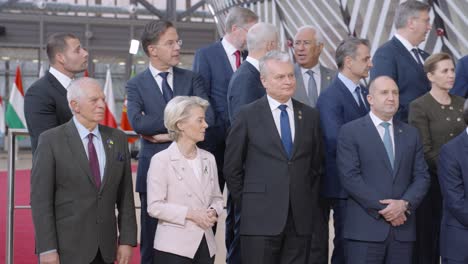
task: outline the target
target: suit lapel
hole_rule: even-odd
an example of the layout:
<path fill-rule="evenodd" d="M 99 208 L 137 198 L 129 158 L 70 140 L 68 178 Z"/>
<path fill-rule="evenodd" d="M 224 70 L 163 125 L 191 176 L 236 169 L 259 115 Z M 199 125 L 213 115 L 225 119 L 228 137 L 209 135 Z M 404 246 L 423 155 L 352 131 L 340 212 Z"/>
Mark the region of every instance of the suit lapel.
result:
<path fill-rule="evenodd" d="M 403 156 L 404 156 L 403 146 L 405 145 L 404 142 L 405 137 L 404 136 L 404 132 L 400 123 L 396 120 L 395 119 L 393 123 L 394 131 L 395 154 L 394 171 L 394 180 L 396 176 Z"/>
<path fill-rule="evenodd" d="M 393 170 L 384 145 L 379 133 L 373 122 L 369 115 L 368 114 L 365 118 L 363 123 L 366 129 L 366 133 L 363 133 L 363 136 L 367 135 L 369 136 L 368 141 L 371 145 L 375 146 L 376 154 L 376 156 L 381 157 L 382 160 L 390 173 L 392 175 L 394 170 Z"/>
<path fill-rule="evenodd" d="M 275 123 L 270 106 L 268 102 L 267 96 L 266 95 L 260 99 L 259 103 L 258 118 L 260 125 L 259 127 L 263 127 L 265 131 L 271 131 L 271 133 L 267 133 L 271 138 L 271 142 L 273 142 L 275 148 L 280 149 L 283 157 L 288 158 L 287 154 L 282 143 L 281 138 Z"/>
<path fill-rule="evenodd" d="M 46 75 L 49 82 L 59 93 L 65 97 L 66 97 L 67 93 L 67 91 L 65 87 L 63 87 L 61 83 L 48 71 L 47 71 Z"/>
<path fill-rule="evenodd" d="M 302 105 L 298 104 L 295 100 L 292 100 L 293 104 L 294 111 L 295 131 L 293 147 L 291 158 L 292 156 L 293 158 L 297 150 L 301 145 L 301 140 L 303 137 L 302 133 L 303 129 L 303 120 Z"/>
<path fill-rule="evenodd" d="M 361 116 L 365 115 L 367 113 L 362 113 L 362 111 L 358 104 L 357 103 L 354 96 L 342 81 L 338 78 L 337 78 L 333 81 L 337 82 L 338 85 L 343 95 L 344 100 L 348 101 L 348 103 L 352 105 L 352 106 L 356 112 L 356 113 L 360 113 Z M 365 96 L 364 93 L 362 95 L 366 102 L 367 102 L 366 98 L 367 94 Z M 368 104 L 365 105 L 367 106 L 369 110 L 369 108 Z M 362 91 L 364 90 L 362 89 L 361 89 Z"/>
<path fill-rule="evenodd" d="M 219 41 L 215 47 L 216 47 L 216 53 L 218 53 L 213 55 L 220 58 L 221 58 L 222 63 L 221 64 L 223 68 L 224 66 L 224 72 L 228 74 L 228 76 L 231 76 L 234 72 L 231 65 L 227 54 L 222 45 L 221 41 Z"/>
<path fill-rule="evenodd" d="M 173 67 L 173 93 L 175 98 L 175 96 L 186 95 L 191 94 L 189 90 L 188 92 L 187 89 L 191 89 L 192 85 L 191 84 L 191 78 L 187 78 L 182 70 L 176 67 Z"/>
<path fill-rule="evenodd" d="M 414 66 L 412 67 L 410 67 L 416 69 L 417 71 L 424 72 L 423 68 L 419 65 L 415 59 L 400 41 L 395 37 L 394 36 L 392 40 L 393 42 L 400 54 L 408 61 Z"/>
<path fill-rule="evenodd" d="M 96 184 L 90 170 L 88 157 L 87 156 L 83 145 L 82 140 L 79 135 L 78 131 L 74 123 L 73 118 L 67 123 L 66 128 L 67 140 L 69 147 L 70 151 L 75 159 L 76 160 L 72 162 L 77 162 L 79 166 L 87 176 L 93 185 L 96 186 Z"/>
<path fill-rule="evenodd" d="M 155 104 L 164 106 L 163 108 L 165 107 L 166 103 L 160 88 L 156 82 L 154 77 L 152 76 L 151 72 L 148 68 L 144 74 L 144 80 L 142 83 L 142 89 L 144 89 L 145 90 L 140 93 L 145 95 L 145 97 L 154 99 L 155 100 Z"/>
<path fill-rule="evenodd" d="M 302 74 L 301 67 L 297 64 L 295 64 L 294 67 L 296 82 L 296 89 L 294 95 L 294 99 L 298 100 L 307 105 L 311 105 L 311 103 L 309 97 L 307 96 L 306 89 Z"/>
<path fill-rule="evenodd" d="M 321 65 L 320 66 L 321 82 L 320 93 L 321 93 L 327 89 L 330 85 L 334 77 L 333 74 L 333 72 L 329 69 Z"/>
<path fill-rule="evenodd" d="M 108 181 L 109 183 L 111 176 L 112 178 L 112 173 L 110 173 L 112 167 L 113 157 L 115 157 L 114 153 L 115 149 L 115 146 L 113 146 L 111 131 L 107 129 L 100 125 L 99 124 L 100 135 L 101 133 L 103 147 L 105 151 L 106 159 L 106 165 L 104 171 L 104 173 L 101 186 L 101 191 L 105 186 Z"/>

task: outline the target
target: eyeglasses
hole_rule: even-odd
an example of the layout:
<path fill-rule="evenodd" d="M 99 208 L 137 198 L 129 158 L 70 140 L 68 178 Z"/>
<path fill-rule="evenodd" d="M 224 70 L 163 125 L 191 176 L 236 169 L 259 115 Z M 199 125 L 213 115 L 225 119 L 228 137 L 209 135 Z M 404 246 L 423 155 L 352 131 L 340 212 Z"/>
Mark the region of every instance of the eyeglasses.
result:
<path fill-rule="evenodd" d="M 176 44 L 180 47 L 182 47 L 183 43 L 183 40 L 179 39 L 180 40 L 170 40 L 163 44 L 158 44 L 155 46 L 162 46 L 167 47 L 173 49 Z"/>
<path fill-rule="evenodd" d="M 293 47 L 298 47 L 302 45 L 306 48 L 309 48 L 313 43 L 312 41 L 306 40 L 298 40 L 293 42 Z"/>

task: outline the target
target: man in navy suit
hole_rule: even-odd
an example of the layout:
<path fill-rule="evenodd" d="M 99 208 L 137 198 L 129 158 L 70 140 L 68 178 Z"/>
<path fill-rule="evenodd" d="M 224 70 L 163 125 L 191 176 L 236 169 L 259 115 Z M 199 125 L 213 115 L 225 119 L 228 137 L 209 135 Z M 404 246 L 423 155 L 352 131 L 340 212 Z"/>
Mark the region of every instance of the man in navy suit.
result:
<path fill-rule="evenodd" d="M 395 117 L 403 122 L 407 122 L 409 106 L 410 102 L 424 94 L 430 90 L 430 84 L 423 69 L 424 60 L 430 55 L 417 47 L 424 41 L 427 34 L 431 29 L 430 19 L 429 15 L 430 7 L 427 3 L 413 0 L 409 0 L 399 5 L 395 17 L 395 23 L 396 33 L 394 37 L 379 48 L 374 55 L 373 60 L 374 67 L 370 71 L 371 81 L 379 76 L 390 76 L 397 84 L 399 89 L 400 101 L 399 109 Z"/>
<path fill-rule="evenodd" d="M 320 94 L 327 89 L 336 75 L 336 71 L 328 68 L 320 64 L 319 59 L 324 46 L 323 38 L 319 31 L 315 27 L 307 25 L 299 28 L 294 38 L 293 46 L 294 50 L 294 57 L 296 61 L 295 67 L 296 87 L 294 98 L 312 107 L 316 107 L 317 100 Z"/>
<path fill-rule="evenodd" d="M 416 129 L 394 118 L 398 108 L 398 88 L 395 82 L 389 76 L 381 76 L 371 82 L 367 98 L 370 105 L 370 114 L 350 122 L 342 126 L 337 141 L 337 162 L 340 178 L 344 188 L 349 194 L 346 206 L 346 214 L 344 228 L 344 235 L 346 246 L 345 256 L 348 263 L 408 264 L 412 263 L 413 244 L 416 238 L 416 226 L 414 210 L 420 203 L 427 191 L 430 183 L 430 178 L 424 158 L 423 147 Z"/>
<path fill-rule="evenodd" d="M 466 98 L 468 97 L 468 55 L 463 57 L 459 60 L 457 64 L 456 71 L 455 82 L 453 87 L 450 92 L 452 94 L 458 95 L 463 97 Z"/>
<path fill-rule="evenodd" d="M 249 55 L 239 68 L 233 75 L 229 84 L 227 98 L 228 96 L 228 110 L 230 123 L 232 122 L 241 106 L 252 102 L 260 98 L 265 95 L 265 90 L 260 79 L 259 64 L 259 59 L 263 57 L 269 51 L 278 49 L 278 34 L 275 26 L 268 23 L 257 23 L 247 32 L 247 45 Z"/>
<path fill-rule="evenodd" d="M 468 263 L 468 228 L 468 205 L 466 199 L 468 195 L 467 187 L 468 185 L 468 166 L 466 159 L 468 152 L 468 128 L 458 136 L 443 146 L 440 153 L 439 160 L 439 180 L 443 197 L 443 217 L 441 227 L 441 235 L 440 244 L 442 260 L 442 264 L 451 264 Z M 465 101 L 464 108 L 464 116 L 465 122 L 468 126 L 468 101 Z"/>
<path fill-rule="evenodd" d="M 80 41 L 75 35 L 68 33 L 56 33 L 49 37 L 47 43 L 47 54 L 51 68 L 45 74 L 45 75 L 32 84 L 30 88 L 26 91 L 24 107 L 24 111 L 28 129 L 31 137 L 31 145 L 33 154 L 35 152 L 40 134 L 45 131 L 63 124 L 69 121 L 73 116 L 67 101 L 66 95 L 68 87 L 75 75 L 86 70 L 88 63 L 88 53 L 81 45 Z"/>
<path fill-rule="evenodd" d="M 140 193 L 141 209 L 141 263 L 153 264 L 153 245 L 157 221 L 149 216 L 147 212 L 147 190 L 146 185 L 147 173 L 152 156 L 168 147 L 171 142 L 167 130 L 164 125 L 164 109 L 168 101 L 175 96 L 184 95 L 197 96 L 208 99 L 202 77 L 190 71 L 176 67 L 180 60 L 180 51 L 182 43 L 173 24 L 167 21 L 152 21 L 145 26 L 141 39 L 142 46 L 150 61 L 148 69 L 136 76 L 127 83 L 127 103 L 129 120 L 135 132 L 142 135 L 136 183 L 136 191 Z M 207 119 L 208 124 L 213 124 L 213 113 L 208 108 Z"/>
<path fill-rule="evenodd" d="M 366 97 L 368 93 L 366 88 L 361 85 L 360 81 L 368 76 L 369 71 L 372 66 L 369 41 L 365 39 L 350 38 L 341 42 L 338 46 L 336 52 L 336 62 L 339 69 L 338 75 L 327 89 L 319 97 L 317 103 L 317 107 L 320 113 L 320 118 L 324 136 L 326 155 L 326 165 L 325 176 L 322 181 L 322 187 L 321 194 L 329 200 L 333 212 L 335 236 L 334 241 L 334 248 L 332 256 L 332 264 L 345 264 L 344 249 L 343 228 L 345 216 L 347 194 L 340 182 L 336 162 L 336 140 L 341 126 L 351 121 L 364 116 L 368 113 L 369 107 L 367 103 Z M 328 216 L 327 219 L 324 224 L 328 225 Z"/>
<path fill-rule="evenodd" d="M 193 64 L 193 71 L 198 73 L 204 78 L 206 85 L 210 103 L 213 108 L 215 115 L 215 123 L 206 130 L 206 139 L 202 146 L 205 149 L 211 152 L 215 157 L 218 168 L 218 173 L 220 189 L 224 190 L 225 180 L 223 174 L 223 169 L 226 133 L 229 123 L 227 101 L 227 95 L 228 87 L 232 74 L 239 68 L 244 57 L 243 52 L 246 48 L 246 36 L 249 29 L 258 21 L 258 17 L 254 12 L 246 8 L 236 7 L 229 10 L 225 23 L 225 29 L 226 33 L 222 39 L 206 47 L 200 49 L 196 51 Z M 226 234 L 225 239 L 227 251 L 227 264 L 236 263 L 231 261 L 231 244 L 234 238 L 234 227 L 235 219 L 230 196 L 228 197 L 226 224 Z"/>

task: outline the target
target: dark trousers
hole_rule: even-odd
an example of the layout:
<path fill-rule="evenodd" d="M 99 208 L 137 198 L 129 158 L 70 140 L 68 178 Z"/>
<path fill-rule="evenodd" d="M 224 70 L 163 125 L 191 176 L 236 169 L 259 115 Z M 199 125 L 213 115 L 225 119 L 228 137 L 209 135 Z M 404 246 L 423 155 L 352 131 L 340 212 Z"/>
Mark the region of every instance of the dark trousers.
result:
<path fill-rule="evenodd" d="M 241 235 L 241 248 L 242 264 L 303 264 L 307 263 L 309 257 L 311 236 L 309 235 L 302 236 L 297 234 L 294 224 L 294 221 L 291 213 L 289 213 L 285 228 L 281 234 L 273 236 L 257 236 Z"/>
<path fill-rule="evenodd" d="M 311 243 L 309 260 L 308 264 L 328 264 L 328 250 L 329 230 L 329 226 L 328 226 L 330 210 L 330 204 L 327 199 L 320 199 L 321 212 L 322 214 L 317 216 L 317 227 L 312 235 L 311 239 Z"/>
<path fill-rule="evenodd" d="M 346 205 L 347 199 L 331 199 L 331 207 L 333 211 L 334 230 L 335 234 L 333 241 L 334 245 L 331 261 L 332 264 L 345 264 L 345 248 L 344 246 L 345 242 L 343 236 L 343 232 L 346 210 Z"/>
<path fill-rule="evenodd" d="M 214 264 L 214 256 L 210 258 L 210 255 L 207 243 L 204 236 L 193 259 L 186 257 L 170 253 L 157 250 L 154 250 L 154 264 L 161 264 L 159 263 L 168 264 Z"/>
<path fill-rule="evenodd" d="M 386 240 L 382 242 L 372 242 L 352 240 L 347 239 L 345 243 L 346 245 L 346 263 L 351 264 L 411 264 L 412 260 L 413 242 L 404 242 L 395 240 L 393 229 L 392 227 Z"/>
<path fill-rule="evenodd" d="M 90 264 L 110 264 L 112 263 L 105 262 L 102 257 L 100 250 L 98 250 L 98 251 L 95 258 Z"/>
<path fill-rule="evenodd" d="M 227 249 L 226 256 L 226 264 L 241 264 L 241 257 L 240 234 L 240 229 L 241 207 L 241 203 L 235 204 L 234 203 L 230 194 L 228 194 L 227 207 L 226 228 L 225 233 L 226 249 Z"/>
<path fill-rule="evenodd" d="M 440 247 L 439 249 L 440 241 L 440 228 L 442 217 L 442 197 L 437 177 L 432 174 L 431 177 L 431 185 L 428 192 L 419 206 L 416 210 L 416 239 L 414 247 L 413 264 L 438 264 L 440 260 Z"/>
<path fill-rule="evenodd" d="M 141 259 L 140 264 L 154 264 L 153 258 L 154 254 L 154 242 L 155 234 L 158 222 L 156 218 L 152 218 L 147 212 L 147 193 L 140 192 L 141 210 L 141 217 L 140 222 L 141 222 L 140 245 L 140 251 Z"/>

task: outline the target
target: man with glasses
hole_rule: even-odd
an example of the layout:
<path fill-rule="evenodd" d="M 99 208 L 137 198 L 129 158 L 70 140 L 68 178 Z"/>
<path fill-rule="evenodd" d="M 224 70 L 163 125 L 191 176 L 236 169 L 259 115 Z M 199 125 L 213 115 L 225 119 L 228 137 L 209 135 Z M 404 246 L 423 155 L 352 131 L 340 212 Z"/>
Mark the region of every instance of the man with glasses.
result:
<path fill-rule="evenodd" d="M 336 75 L 335 71 L 325 67 L 319 63 L 319 58 L 324 46 L 322 36 L 316 28 L 312 26 L 304 26 L 299 28 L 294 38 L 293 46 L 294 50 L 294 56 L 296 61 L 295 70 L 295 74 L 297 83 L 297 87 L 293 97 L 301 102 L 315 108 L 318 97 L 330 84 L 332 80 Z"/>
<path fill-rule="evenodd" d="M 126 86 L 128 96 L 127 100 L 128 114 L 132 127 L 141 137 L 141 149 L 139 155 L 139 159 L 136 183 L 136 191 L 140 193 L 141 209 L 141 239 L 140 243 L 141 263 L 153 264 L 153 251 L 154 238 L 157 225 L 157 219 L 151 218 L 147 212 L 147 191 L 146 180 L 151 157 L 155 154 L 167 148 L 171 142 L 167 130 L 164 125 L 163 113 L 167 102 L 176 96 L 197 96 L 208 100 L 202 77 L 190 71 L 176 67 L 180 61 L 180 51 L 182 43 L 173 24 L 167 21 L 152 21 L 146 25 L 141 37 L 142 46 L 150 61 L 148 69 L 129 80 Z M 213 119 L 212 109 L 207 110 L 207 121 L 211 126 Z"/>

